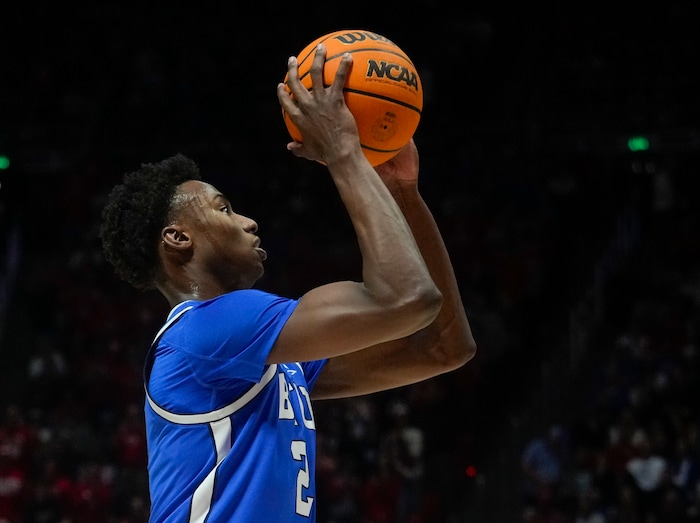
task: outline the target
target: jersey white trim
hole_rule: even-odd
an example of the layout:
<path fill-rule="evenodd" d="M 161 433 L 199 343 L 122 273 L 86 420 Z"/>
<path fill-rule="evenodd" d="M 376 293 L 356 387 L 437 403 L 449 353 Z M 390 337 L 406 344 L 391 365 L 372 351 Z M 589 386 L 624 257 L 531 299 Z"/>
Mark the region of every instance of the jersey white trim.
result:
<path fill-rule="evenodd" d="M 230 417 L 211 423 L 210 426 L 214 440 L 217 455 L 215 467 L 209 473 L 202 483 L 196 488 L 192 498 L 191 510 L 189 523 L 205 523 L 206 519 L 210 512 L 212 504 L 217 472 L 220 464 L 229 453 L 231 449 L 231 436 L 232 430 Z"/>
<path fill-rule="evenodd" d="M 274 364 L 269 366 L 261 379 L 261 381 L 255 384 L 242 396 L 229 405 L 213 411 L 196 414 L 179 414 L 168 411 L 157 404 L 150 396 L 146 387 L 146 396 L 149 404 L 156 414 L 173 423 L 187 425 L 191 425 L 207 423 L 211 423 L 222 419 L 228 417 L 254 399 L 274 377 L 277 372 L 277 365 Z"/>
<path fill-rule="evenodd" d="M 195 305 L 191 305 L 184 308 L 166 322 L 161 328 L 156 335 L 152 344 L 153 346 L 156 342 L 171 325 L 177 320 L 186 312 L 192 309 Z"/>

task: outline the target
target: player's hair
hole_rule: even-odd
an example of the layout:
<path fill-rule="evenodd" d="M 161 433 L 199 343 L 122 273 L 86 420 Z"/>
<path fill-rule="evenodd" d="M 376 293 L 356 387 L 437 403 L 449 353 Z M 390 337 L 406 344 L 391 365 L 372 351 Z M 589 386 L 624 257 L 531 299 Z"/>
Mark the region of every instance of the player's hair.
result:
<path fill-rule="evenodd" d="M 146 290 L 155 288 L 155 279 L 160 268 L 157 248 L 161 229 L 167 224 L 177 186 L 188 180 L 201 180 L 199 169 L 195 162 L 180 153 L 156 163 L 144 163 L 138 170 L 125 174 L 122 184 L 116 185 L 108 195 L 106 204 L 102 212 L 102 221 L 99 234 L 102 241 L 103 251 L 108 262 L 112 264 L 117 275 L 137 289 Z"/>

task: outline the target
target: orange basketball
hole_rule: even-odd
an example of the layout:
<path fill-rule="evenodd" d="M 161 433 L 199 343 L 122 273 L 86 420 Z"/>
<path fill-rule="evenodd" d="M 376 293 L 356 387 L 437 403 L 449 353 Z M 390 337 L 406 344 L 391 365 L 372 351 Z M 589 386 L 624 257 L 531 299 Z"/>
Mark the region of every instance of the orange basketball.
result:
<path fill-rule="evenodd" d="M 312 87 L 309 72 L 318 43 L 323 42 L 327 51 L 323 78 L 325 87 L 333 82 L 342 55 L 347 52 L 352 53 L 353 61 L 344 89 L 346 103 L 356 119 L 363 152 L 373 166 L 384 162 L 394 156 L 412 138 L 420 121 L 423 105 L 423 88 L 415 66 L 407 55 L 394 43 L 385 37 L 367 30 L 340 30 L 321 36 L 309 44 L 297 55 L 299 76 L 303 85 L 308 89 Z M 283 110 L 283 119 L 293 140 L 302 142 L 301 134 Z"/>

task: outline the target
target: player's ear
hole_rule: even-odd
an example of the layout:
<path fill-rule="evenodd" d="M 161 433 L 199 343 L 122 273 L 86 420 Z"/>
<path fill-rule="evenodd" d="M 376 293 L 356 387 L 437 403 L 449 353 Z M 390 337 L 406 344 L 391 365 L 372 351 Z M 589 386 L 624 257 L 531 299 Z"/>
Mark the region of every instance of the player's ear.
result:
<path fill-rule="evenodd" d="M 192 244 L 190 236 L 177 224 L 171 224 L 161 230 L 161 243 L 171 248 L 180 250 L 189 248 Z"/>

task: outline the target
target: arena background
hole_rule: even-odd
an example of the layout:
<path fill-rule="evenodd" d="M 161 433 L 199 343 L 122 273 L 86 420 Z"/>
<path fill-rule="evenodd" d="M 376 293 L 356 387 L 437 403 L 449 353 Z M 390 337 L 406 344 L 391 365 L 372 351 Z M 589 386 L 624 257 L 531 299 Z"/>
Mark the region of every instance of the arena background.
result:
<path fill-rule="evenodd" d="M 392 1 L 368 4 L 176 4 L 126 6 L 116 2 L 32 3 L 4 7 L 0 52 L 0 407 L 0 431 L 27 489 L 25 498 L 7 494 L 7 505 L 17 502 L 32 523 L 57 513 L 69 521 L 143 522 L 145 488 L 138 422 L 142 400 L 140 367 L 143 351 L 168 310 L 160 296 L 136 293 L 116 280 L 102 258 L 97 233 L 100 208 L 111 185 L 140 164 L 180 152 L 193 156 L 209 179 L 230 195 L 238 211 L 257 220 L 269 260 L 260 287 L 293 297 L 327 280 L 358 277 L 358 259 L 350 227 L 324 169 L 291 157 L 274 87 L 284 77 L 286 58 L 320 35 L 341 28 L 364 28 L 390 37 L 415 61 L 426 93 L 423 118 L 415 137 L 422 159 L 421 185 L 447 240 L 479 349 L 476 359 L 456 373 L 397 391 L 356 400 L 317 404 L 320 451 L 319 523 L 403 521 L 376 502 L 378 465 L 400 424 L 407 420 L 423 433 L 421 503 L 411 522 L 510 522 L 557 512 L 572 522 L 594 468 L 580 457 L 611 451 L 607 436 L 631 416 L 636 429 L 662 428 L 667 441 L 656 448 L 672 466 L 676 441 L 690 439 L 697 461 L 700 443 L 691 437 L 700 422 L 697 409 L 698 249 L 698 162 L 700 150 L 700 36 L 687 3 L 613 6 L 572 5 L 540 6 Z M 546 435 L 555 425 L 569 436 L 560 488 L 550 499 L 529 499 L 521 456 L 529 442 Z M 599 495 L 610 520 L 623 511 L 616 490 Z M 699 494 L 686 484 L 680 504 L 686 513 L 700 510 Z M 56 469 L 69 491 L 59 502 L 46 493 L 56 489 Z M 11 439 L 17 415 L 23 423 L 26 445 Z M 122 433 L 138 440 L 123 446 Z"/>

